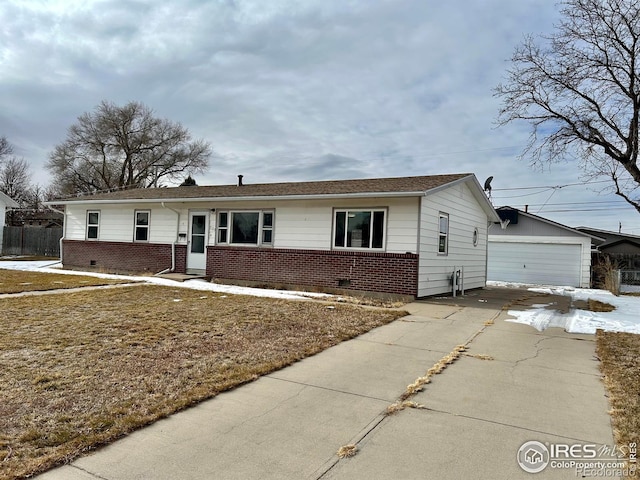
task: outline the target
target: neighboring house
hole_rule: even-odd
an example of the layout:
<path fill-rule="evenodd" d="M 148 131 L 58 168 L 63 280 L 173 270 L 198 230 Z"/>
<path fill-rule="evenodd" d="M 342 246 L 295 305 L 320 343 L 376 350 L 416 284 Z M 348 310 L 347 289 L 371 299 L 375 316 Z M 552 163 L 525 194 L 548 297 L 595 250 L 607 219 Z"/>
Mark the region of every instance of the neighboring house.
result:
<path fill-rule="evenodd" d="M 585 227 L 577 227 L 578 230 L 587 234 L 594 236 L 594 240 L 591 245 L 596 251 L 596 259 L 600 259 L 602 253 L 608 255 L 614 262 L 618 268 L 636 270 L 640 269 L 640 236 Z"/>
<path fill-rule="evenodd" d="M 65 214 L 62 262 L 67 267 L 98 267 L 106 270 L 203 273 L 217 280 L 244 283 L 315 287 L 323 289 L 347 289 L 422 297 L 451 291 L 451 277 L 455 267 L 463 267 L 464 289 L 485 287 L 488 224 L 500 220 L 473 174 L 394 178 L 267 184 L 243 184 L 240 175 L 238 185 L 164 188 L 128 190 L 53 201 L 48 204 L 64 206 Z"/>
<path fill-rule="evenodd" d="M 496 209 L 502 221 L 489 228 L 488 280 L 531 284 L 562 285 L 586 288 L 590 286 L 591 252 L 592 236 L 572 228 L 511 207 L 501 207 Z"/>
<path fill-rule="evenodd" d="M 2 192 L 0 192 L 0 254 L 2 250 L 3 240 L 3 234 L 5 223 L 6 211 L 10 208 L 17 208 L 19 207 L 18 203 Z"/>
<path fill-rule="evenodd" d="M 31 209 L 19 209 L 14 211 L 11 220 L 12 226 L 15 226 L 29 228 L 49 228 L 62 227 L 63 221 L 63 214 L 49 210 Z"/>
<path fill-rule="evenodd" d="M 584 233 L 594 236 L 593 246 L 599 251 L 603 253 L 628 254 L 636 254 L 640 255 L 640 236 L 609 231 L 585 227 L 577 227 L 576 229 Z"/>

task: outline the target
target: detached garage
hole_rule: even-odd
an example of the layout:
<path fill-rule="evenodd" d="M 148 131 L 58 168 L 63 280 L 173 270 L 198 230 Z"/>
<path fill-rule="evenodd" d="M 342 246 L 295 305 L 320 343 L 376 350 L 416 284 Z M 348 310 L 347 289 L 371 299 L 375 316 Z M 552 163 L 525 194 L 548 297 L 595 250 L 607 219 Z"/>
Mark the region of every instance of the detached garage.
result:
<path fill-rule="evenodd" d="M 561 286 L 589 287 L 591 260 L 591 236 L 574 229 L 526 212 L 509 207 L 502 207 L 496 210 L 502 219 L 501 223 L 492 225 L 489 230 L 488 257 L 488 280 L 530 284 L 556 285 Z"/>

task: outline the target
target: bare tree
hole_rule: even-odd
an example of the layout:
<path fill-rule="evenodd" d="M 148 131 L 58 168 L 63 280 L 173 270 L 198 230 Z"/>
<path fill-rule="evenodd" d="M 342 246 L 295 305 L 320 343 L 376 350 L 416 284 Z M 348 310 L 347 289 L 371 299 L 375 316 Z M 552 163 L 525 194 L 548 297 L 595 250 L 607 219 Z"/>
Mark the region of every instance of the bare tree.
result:
<path fill-rule="evenodd" d="M 46 210 L 47 207 L 43 206 L 45 201 L 53 200 L 60 197 L 60 195 L 55 193 L 55 190 L 50 186 L 43 187 L 40 183 L 35 185 L 31 185 L 24 199 L 23 206 L 25 208 L 33 210 Z"/>
<path fill-rule="evenodd" d="M 4 157 L 13 153 L 13 147 L 9 141 L 3 136 L 4 137 L 0 137 L 0 163 L 2 163 Z"/>
<path fill-rule="evenodd" d="M 638 165 L 640 106 L 640 4 L 635 0 L 563 0 L 561 4 L 562 19 L 552 35 L 539 37 L 538 42 L 529 35 L 515 51 L 506 81 L 495 89 L 495 94 L 503 100 L 497 122 L 502 125 L 519 120 L 528 121 L 532 129 L 529 142 L 522 155 L 534 164 L 579 159 L 585 178 L 605 177 L 611 180 L 613 190 L 640 212 L 640 169 Z"/>
<path fill-rule="evenodd" d="M 104 101 L 92 112 L 81 115 L 76 123 L 69 128 L 66 140 L 57 146 L 51 154 L 47 166 L 52 172 L 61 193 L 70 194 L 125 188 L 144 188 L 157 185 L 160 179 L 172 180 L 181 179 L 185 173 L 203 172 L 207 168 L 211 152 L 209 144 L 202 140 L 192 140 L 189 131 L 178 123 L 155 117 L 152 110 L 139 102 L 131 102 L 122 107 Z"/>
<path fill-rule="evenodd" d="M 28 163 L 23 159 L 19 159 L 15 157 L 8 157 L 0 168 L 0 190 L 20 204 L 23 204 L 28 198 L 30 194 L 30 175 Z"/>

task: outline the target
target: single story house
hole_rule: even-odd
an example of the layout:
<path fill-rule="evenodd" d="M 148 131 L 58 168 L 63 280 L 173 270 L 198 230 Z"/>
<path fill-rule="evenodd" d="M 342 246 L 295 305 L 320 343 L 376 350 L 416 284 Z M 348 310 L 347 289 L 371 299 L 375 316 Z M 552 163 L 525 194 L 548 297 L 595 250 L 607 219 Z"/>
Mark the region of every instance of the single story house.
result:
<path fill-rule="evenodd" d="M 485 287 L 488 226 L 499 218 L 473 173 L 414 177 L 262 184 L 243 184 L 241 175 L 237 185 L 195 186 L 125 190 L 51 201 L 48 205 L 64 207 L 64 228 L 62 262 L 65 267 L 91 267 L 120 271 L 202 273 L 216 280 L 241 283 L 299 286 L 326 289 L 344 289 L 419 297 L 451 292 L 453 270 L 458 271 L 459 282 L 465 289 Z"/>
<path fill-rule="evenodd" d="M 592 247 L 594 251 L 593 262 L 601 262 L 604 256 L 608 257 L 615 264 L 617 268 L 628 270 L 640 270 L 640 236 L 586 227 L 577 227 L 577 230 L 593 236 Z"/>
<path fill-rule="evenodd" d="M 586 227 L 577 227 L 576 229 L 582 232 L 594 236 L 593 247 L 600 252 L 604 253 L 623 254 L 640 255 L 640 236 Z"/>
<path fill-rule="evenodd" d="M 530 284 L 538 284 L 589 288 L 590 284 L 592 236 L 572 228 L 524 211 L 506 206 L 495 209 L 502 220 L 489 228 L 488 269 L 488 280 Z"/>
<path fill-rule="evenodd" d="M 3 240 L 3 235 L 5 223 L 6 213 L 7 209 L 12 208 L 17 208 L 19 207 L 18 203 L 4 193 L 0 191 L 0 254 L 2 250 Z"/>

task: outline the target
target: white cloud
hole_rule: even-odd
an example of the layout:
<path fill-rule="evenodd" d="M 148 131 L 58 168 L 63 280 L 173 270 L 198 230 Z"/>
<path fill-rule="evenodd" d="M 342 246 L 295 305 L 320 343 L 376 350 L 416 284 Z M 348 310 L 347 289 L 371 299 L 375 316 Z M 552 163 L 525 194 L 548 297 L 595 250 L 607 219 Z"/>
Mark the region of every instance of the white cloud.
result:
<path fill-rule="evenodd" d="M 162 116 L 183 123 L 195 136 L 210 140 L 218 156 L 209 174 L 197 178 L 198 183 L 233 183 L 238 172 L 255 182 L 331 178 L 390 176 L 468 171 L 476 173 L 481 182 L 489 175 L 495 175 L 494 186 L 556 185 L 577 182 L 580 176 L 571 167 L 559 165 L 538 173 L 515 158 L 528 138 L 526 125 L 513 125 L 497 130 L 493 124 L 499 104 L 491 92 L 502 78 L 513 48 L 528 33 L 549 32 L 557 18 L 554 2 L 494 0 L 449 3 L 418 0 L 310 0 L 295 2 L 288 0 L 251 1 L 243 0 L 36 1 L 6 0 L 0 4 L 0 59 L 2 96 L 0 100 L 0 135 L 6 135 L 33 165 L 41 184 L 46 182 L 46 172 L 41 167 L 55 144 L 63 141 L 67 129 L 79 115 L 94 108 L 102 99 L 122 103 L 135 100 L 144 102 Z M 591 191 L 566 189 L 555 192 L 553 201 L 594 199 Z M 573 225 L 590 221 L 559 213 L 551 218 Z M 624 221 L 640 230 L 640 222 L 630 210 Z M 542 206 L 548 193 L 530 199 Z"/>

